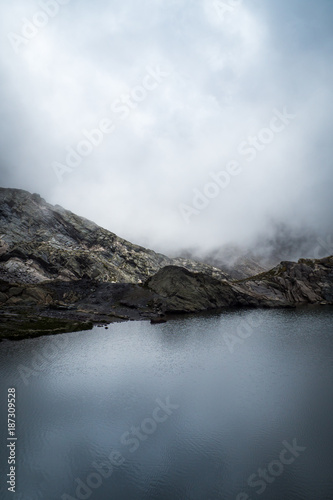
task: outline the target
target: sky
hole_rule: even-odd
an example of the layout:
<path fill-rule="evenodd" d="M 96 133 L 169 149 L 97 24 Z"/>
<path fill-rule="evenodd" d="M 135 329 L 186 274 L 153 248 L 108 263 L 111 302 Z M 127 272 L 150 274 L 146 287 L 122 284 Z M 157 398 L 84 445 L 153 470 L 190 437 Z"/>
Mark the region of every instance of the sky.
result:
<path fill-rule="evenodd" d="M 1 47 L 0 56 L 1 121 L 0 126 L 0 186 L 28 190 L 91 220 L 132 242 L 171 254 L 190 248 L 206 251 L 232 244 L 250 248 L 264 235 L 272 236 L 277 227 L 287 227 L 290 235 L 307 231 L 324 241 L 331 241 L 332 230 L 333 20 L 333 2 L 329 0 L 224 0 L 94 0 L 17 0 L 0 4 Z"/>

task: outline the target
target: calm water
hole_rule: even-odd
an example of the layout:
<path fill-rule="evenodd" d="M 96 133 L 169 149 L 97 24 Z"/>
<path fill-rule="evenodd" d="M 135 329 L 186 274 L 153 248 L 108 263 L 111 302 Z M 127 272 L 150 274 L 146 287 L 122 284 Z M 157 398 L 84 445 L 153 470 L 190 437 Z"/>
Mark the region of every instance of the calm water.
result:
<path fill-rule="evenodd" d="M 1 382 L 1 471 L 0 498 L 23 500 L 114 500 L 245 500 L 249 499 L 288 500 L 333 500 L 333 348 L 332 307 L 319 309 L 229 312 L 225 314 L 174 320 L 162 325 L 134 322 L 111 325 L 108 330 L 96 327 L 93 331 L 0 344 Z M 15 495 L 7 491 L 6 404 L 8 387 L 15 387 L 17 395 L 17 491 Z"/>

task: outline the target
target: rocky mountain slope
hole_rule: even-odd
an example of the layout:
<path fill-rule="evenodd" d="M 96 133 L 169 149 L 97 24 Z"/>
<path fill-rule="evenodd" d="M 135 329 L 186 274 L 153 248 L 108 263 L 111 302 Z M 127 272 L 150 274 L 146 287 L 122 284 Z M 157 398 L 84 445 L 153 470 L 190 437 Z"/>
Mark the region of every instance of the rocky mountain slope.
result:
<path fill-rule="evenodd" d="M 24 191 L 0 189 L 0 337 L 13 337 L 85 329 L 94 324 L 131 319 L 156 319 L 172 313 L 190 313 L 232 307 L 294 307 L 307 304 L 333 305 L 333 256 L 318 260 L 302 259 L 297 262 L 283 262 L 272 269 L 249 278 L 238 280 L 230 278 L 219 269 L 187 259 L 172 259 L 130 243 L 91 222 L 61 208 L 49 205 L 37 195 L 32 195 Z"/>
<path fill-rule="evenodd" d="M 182 268 L 176 267 L 166 267 L 147 280 L 146 286 L 161 298 L 161 308 L 166 312 L 192 312 L 225 307 L 293 307 L 299 305 L 312 304 L 333 305 L 333 257 L 318 260 L 313 260 L 301 259 L 298 263 L 292 262 L 283 262 L 271 271 L 240 281 L 223 282 L 202 273 L 192 273 Z"/>
<path fill-rule="evenodd" d="M 297 263 L 291 262 L 284 262 L 270 271 L 246 280 L 235 282 L 222 281 L 204 273 L 191 272 L 180 266 L 165 266 L 143 284 L 119 283 L 105 283 L 89 280 L 62 281 L 56 280 L 35 284 L 13 284 L 0 280 L 0 339 L 13 329 L 18 336 L 27 331 L 32 334 L 42 320 L 47 321 L 44 327 L 50 329 L 49 322 L 52 318 L 56 322 L 53 327 L 57 333 L 64 322 L 64 330 L 86 328 L 86 324 L 108 323 L 121 320 L 155 319 L 161 316 L 173 313 L 190 313 L 234 307 L 293 307 L 310 304 L 321 305 L 333 305 L 333 257 L 319 260 L 301 260 Z"/>
<path fill-rule="evenodd" d="M 256 300 L 258 307 L 263 305 L 268 307 L 281 306 L 292 306 L 304 304 L 317 304 L 326 305 L 333 304 L 333 256 L 317 260 L 315 259 L 301 259 L 297 262 L 283 262 L 271 270 L 250 278 L 241 281 L 234 284 L 235 288 L 245 291 Z"/>
<path fill-rule="evenodd" d="M 216 268 L 187 259 L 171 259 L 163 255 L 131 243 L 102 228 L 90 221 L 60 207 L 50 205 L 38 195 L 21 190 L 0 188 L 0 278 L 11 282 L 22 283 L 40 283 L 44 281 L 56 279 L 63 281 L 70 281 L 82 279 L 91 279 L 102 282 L 140 283 L 166 265 L 180 265 L 195 272 L 204 272 L 219 279 L 227 279 L 228 275 Z"/>
<path fill-rule="evenodd" d="M 247 250 L 234 246 L 225 245 L 221 248 L 218 248 L 203 254 L 198 250 L 193 249 L 191 250 L 183 251 L 182 258 L 191 259 L 217 268 L 224 272 L 230 279 L 237 280 L 244 279 L 269 270 L 275 265 L 279 263 L 281 259 L 274 262 L 269 266 L 265 259 L 254 255 Z"/>

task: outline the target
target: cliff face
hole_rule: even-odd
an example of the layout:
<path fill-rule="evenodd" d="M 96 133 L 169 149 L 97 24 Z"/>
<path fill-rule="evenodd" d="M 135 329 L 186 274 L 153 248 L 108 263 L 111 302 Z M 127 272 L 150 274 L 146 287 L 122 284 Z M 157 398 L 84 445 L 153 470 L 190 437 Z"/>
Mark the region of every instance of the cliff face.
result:
<path fill-rule="evenodd" d="M 40 283 L 44 281 L 56 279 L 63 281 L 86 279 L 92 279 L 99 282 L 140 283 L 166 265 L 177 264 L 196 272 L 203 272 L 220 279 L 229 278 L 222 270 L 186 259 L 177 260 L 133 244 L 100 227 L 94 223 L 60 207 L 50 205 L 38 195 L 21 190 L 0 188 L 0 279 L 18 283 Z"/>

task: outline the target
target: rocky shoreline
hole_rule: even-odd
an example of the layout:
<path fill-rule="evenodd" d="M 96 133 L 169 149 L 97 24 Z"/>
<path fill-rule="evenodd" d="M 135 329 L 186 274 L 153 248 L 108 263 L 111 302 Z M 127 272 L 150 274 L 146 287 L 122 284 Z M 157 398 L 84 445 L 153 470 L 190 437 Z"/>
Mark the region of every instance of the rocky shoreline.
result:
<path fill-rule="evenodd" d="M 143 284 L 123 283 L 102 283 L 91 280 L 81 280 L 66 282 L 56 280 L 35 284 L 18 284 L 0 281 L 0 338 L 21 338 L 43 334 L 58 333 L 88 329 L 98 324 L 106 325 L 115 321 L 148 320 L 158 323 L 159 318 L 167 318 L 175 314 L 183 314 L 222 310 L 226 308 L 265 308 L 294 307 L 308 305 L 333 305 L 333 256 L 319 260 L 301 260 L 297 263 L 285 262 L 268 272 L 240 281 L 219 280 L 203 273 L 195 273 L 181 267 L 173 266 L 165 266 Z"/>
<path fill-rule="evenodd" d="M 98 324 L 106 325 L 114 321 L 137 320 L 149 320 L 155 323 L 164 322 L 170 315 L 222 310 L 226 308 L 295 307 L 308 304 L 333 305 L 333 256 L 318 260 L 302 259 L 297 262 L 283 262 L 269 271 L 250 276 L 254 269 L 252 262 L 248 273 L 243 266 L 236 280 L 224 270 L 185 258 L 172 259 L 129 242 L 87 220 L 57 206 L 48 205 L 40 196 L 19 190 L 0 188 L 0 338 L 23 338 L 32 336 L 89 329 Z"/>

